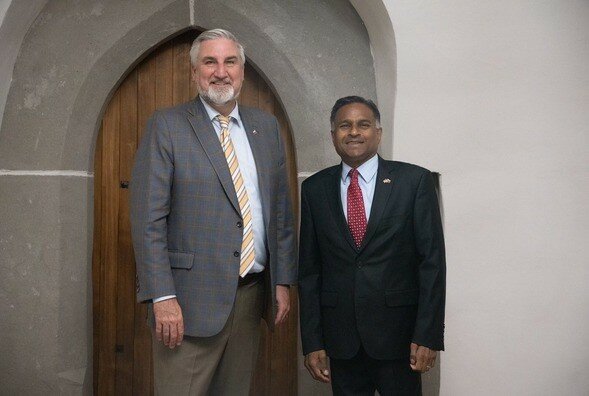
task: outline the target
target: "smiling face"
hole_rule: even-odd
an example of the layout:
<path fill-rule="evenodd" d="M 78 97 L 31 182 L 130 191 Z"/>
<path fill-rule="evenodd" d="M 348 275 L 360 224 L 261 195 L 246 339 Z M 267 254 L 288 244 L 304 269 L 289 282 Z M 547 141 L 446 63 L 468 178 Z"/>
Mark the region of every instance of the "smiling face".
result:
<path fill-rule="evenodd" d="M 240 92 L 244 78 L 244 64 L 240 61 L 239 50 L 235 42 L 224 38 L 201 41 L 196 62 L 192 67 L 192 79 L 197 84 L 199 95 L 213 107 L 224 114 L 224 110 L 229 107 L 229 112 L 234 106 L 234 102 Z"/>
<path fill-rule="evenodd" d="M 336 151 L 345 163 L 354 168 L 359 166 L 376 154 L 380 141 L 382 129 L 378 124 L 372 111 L 369 107 L 361 103 L 351 103 L 340 108 L 337 112 L 332 127 L 332 140 Z"/>

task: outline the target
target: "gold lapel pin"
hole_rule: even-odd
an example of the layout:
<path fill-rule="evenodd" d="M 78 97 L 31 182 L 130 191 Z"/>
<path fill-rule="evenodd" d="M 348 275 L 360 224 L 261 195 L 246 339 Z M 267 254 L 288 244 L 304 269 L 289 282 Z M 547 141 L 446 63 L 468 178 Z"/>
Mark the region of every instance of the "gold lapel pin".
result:
<path fill-rule="evenodd" d="M 254 129 L 252 132 L 252 134 L 256 135 L 259 133 Z"/>
<path fill-rule="evenodd" d="M 383 180 L 383 183 L 388 184 L 392 183 L 391 182 L 391 180 L 387 178 Z"/>

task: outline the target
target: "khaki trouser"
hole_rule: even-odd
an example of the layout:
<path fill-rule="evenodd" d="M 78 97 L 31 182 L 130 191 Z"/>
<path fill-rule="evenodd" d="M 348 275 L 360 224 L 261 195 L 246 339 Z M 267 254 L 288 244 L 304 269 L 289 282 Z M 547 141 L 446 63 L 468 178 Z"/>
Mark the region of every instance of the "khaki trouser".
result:
<path fill-rule="evenodd" d="M 264 303 L 264 281 L 260 281 L 238 287 L 234 306 L 224 327 L 219 334 L 211 337 L 184 337 L 181 346 L 171 349 L 164 346 L 162 342 L 158 342 L 152 332 L 154 367 L 154 382 L 155 394 L 164 396 L 173 395 L 248 395 L 252 374 L 257 356 L 260 336 L 260 324 Z"/>

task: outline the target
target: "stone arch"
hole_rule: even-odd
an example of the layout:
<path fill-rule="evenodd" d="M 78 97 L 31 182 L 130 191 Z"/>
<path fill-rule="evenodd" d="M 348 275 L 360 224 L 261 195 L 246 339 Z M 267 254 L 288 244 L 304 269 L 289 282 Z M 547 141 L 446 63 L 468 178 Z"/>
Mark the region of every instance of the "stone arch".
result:
<path fill-rule="evenodd" d="M 185 1 L 177 1 L 137 25 L 126 34 L 122 36 L 99 58 L 88 72 L 76 98 L 66 132 L 64 152 L 75 152 L 77 147 L 88 147 L 88 153 L 79 153 L 84 156 L 70 165 L 70 158 L 65 158 L 61 165 L 61 169 L 69 169 L 74 163 L 80 165 L 85 158 L 88 162 L 84 165 L 84 169 L 92 169 L 92 160 L 95 142 L 104 108 L 110 97 L 130 70 L 157 46 L 190 29 L 205 30 L 214 26 L 222 26 L 213 24 L 199 25 L 192 23 L 185 23 L 173 26 L 168 25 L 170 13 L 177 11 L 177 3 L 185 3 Z M 237 29 L 229 25 L 224 27 L 234 32 L 245 45 L 248 62 L 269 81 L 283 103 L 296 104 L 300 104 L 307 96 L 303 79 L 292 63 L 277 46 L 277 44 L 261 33 L 259 28 L 245 19 Z M 295 111 L 292 122 L 297 125 L 301 125 L 303 130 L 311 130 L 303 126 L 308 122 L 307 118 L 298 116 Z M 264 48 L 265 56 L 250 50 L 252 48 Z M 154 28 L 157 34 L 148 35 L 144 34 Z M 289 82 L 287 87 L 280 86 L 285 79 Z M 248 32 L 248 36 L 240 35 L 241 29 Z M 80 132 L 91 126 L 93 131 Z M 280 88 L 276 88 L 276 83 L 271 83 L 276 81 Z M 267 58 L 272 58 L 272 62 L 268 62 Z M 237 14 L 234 18 L 239 19 Z"/>
<path fill-rule="evenodd" d="M 126 72 L 154 46 L 191 27 L 209 28 L 216 26 L 231 28 L 245 45 L 249 59 L 271 84 L 289 115 L 299 150 L 299 169 L 306 171 L 318 169 L 336 160 L 327 134 L 318 132 L 328 130 L 327 114 L 334 100 L 351 92 L 376 98 L 372 58 L 367 32 L 351 4 L 341 0 L 325 0 L 303 4 L 278 5 L 271 1 L 262 1 L 253 13 L 243 1 L 200 1 L 196 11 L 194 2 L 175 0 L 162 7 L 153 2 L 119 8 L 114 1 L 96 5 L 79 5 L 75 8 L 49 2 L 35 21 L 24 42 L 14 70 L 15 79 L 10 89 L 2 127 L 4 139 L 0 152 L 7 169 L 91 169 L 91 150 L 97 129 L 97 121 L 110 94 Z M 79 147 L 89 148 L 83 153 Z"/>

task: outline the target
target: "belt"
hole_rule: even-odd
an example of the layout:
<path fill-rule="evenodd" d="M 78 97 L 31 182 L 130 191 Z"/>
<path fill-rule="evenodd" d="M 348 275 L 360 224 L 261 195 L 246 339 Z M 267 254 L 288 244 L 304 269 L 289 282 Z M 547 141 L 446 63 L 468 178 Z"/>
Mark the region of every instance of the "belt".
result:
<path fill-rule="evenodd" d="M 262 279 L 264 275 L 264 271 L 260 272 L 254 273 L 249 273 L 244 277 L 239 276 L 238 281 L 238 286 L 242 286 L 257 282 L 258 280 Z"/>

